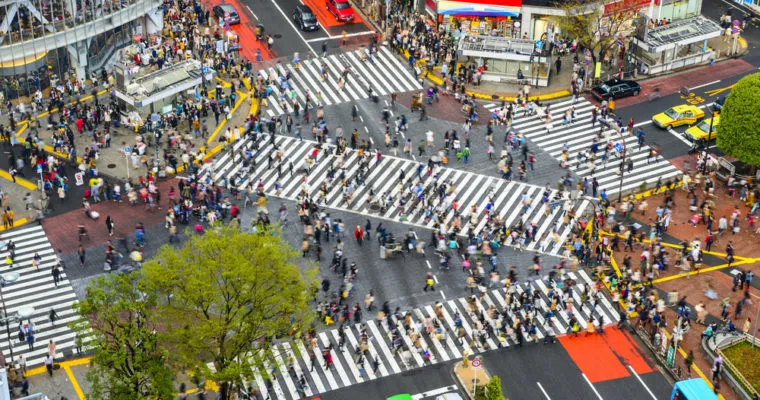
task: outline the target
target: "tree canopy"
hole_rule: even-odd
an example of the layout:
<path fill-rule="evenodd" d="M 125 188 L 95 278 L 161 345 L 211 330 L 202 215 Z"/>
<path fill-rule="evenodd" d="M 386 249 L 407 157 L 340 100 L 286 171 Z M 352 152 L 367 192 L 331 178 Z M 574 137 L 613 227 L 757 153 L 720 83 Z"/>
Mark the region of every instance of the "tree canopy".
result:
<path fill-rule="evenodd" d="M 558 19 L 558 23 L 564 36 L 571 40 L 576 38 L 580 47 L 591 50 L 593 62 L 602 61 L 597 59 L 600 54 L 609 52 L 616 43 L 619 36 L 629 30 L 631 21 L 637 18 L 636 10 L 630 0 L 621 0 L 621 5 L 610 9 L 605 14 L 605 6 L 601 6 L 597 0 L 558 0 L 555 5 L 565 11 L 565 15 Z"/>
<path fill-rule="evenodd" d="M 726 99 L 720 114 L 720 121 L 717 131 L 717 145 L 724 153 L 735 157 L 740 161 L 754 167 L 760 165 L 760 72 L 744 77 L 737 82 Z"/>
<path fill-rule="evenodd" d="M 144 296 L 139 293 L 128 275 L 116 274 L 98 278 L 87 287 L 85 298 L 74 306 L 84 322 L 89 320 L 90 324 L 77 323 L 72 326 L 78 337 L 91 337 L 88 346 L 95 352 L 86 378 L 93 385 L 87 399 L 109 399 L 156 400 L 173 398 L 173 374 L 167 363 L 167 352 L 160 343 L 159 324 L 152 311 L 156 305 L 155 296 Z"/>
<path fill-rule="evenodd" d="M 311 323 L 313 317 L 308 304 L 315 284 L 316 269 L 302 273 L 295 261 L 300 254 L 272 230 L 250 235 L 228 227 L 209 231 L 202 235 L 192 236 L 182 248 L 163 246 L 155 257 L 143 265 L 141 286 L 143 291 L 157 294 L 171 300 L 158 306 L 163 319 L 171 322 L 171 329 L 167 329 L 167 342 L 172 349 L 171 356 L 178 364 L 200 372 L 220 384 L 223 398 L 230 398 L 229 384 L 252 377 L 252 355 L 267 352 L 272 339 L 286 337 Z M 213 360 L 214 370 L 205 367 L 209 359 Z"/>

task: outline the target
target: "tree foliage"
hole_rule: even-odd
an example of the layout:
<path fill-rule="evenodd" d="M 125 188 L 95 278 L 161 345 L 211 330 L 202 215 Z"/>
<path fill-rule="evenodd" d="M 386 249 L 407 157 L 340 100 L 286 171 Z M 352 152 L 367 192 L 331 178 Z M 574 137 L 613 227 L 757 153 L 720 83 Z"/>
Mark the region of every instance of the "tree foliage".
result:
<path fill-rule="evenodd" d="M 167 363 L 167 353 L 160 343 L 159 324 L 154 315 L 153 310 L 156 305 L 155 296 L 142 296 L 136 289 L 129 275 L 117 274 L 98 278 L 88 285 L 85 298 L 74 306 L 83 320 L 89 320 L 90 324 L 76 323 L 72 325 L 78 337 L 92 337 L 88 345 L 95 352 L 86 378 L 93 385 L 87 399 L 149 399 L 153 400 L 173 398 L 173 374 Z"/>
<path fill-rule="evenodd" d="M 720 121 L 717 131 L 717 145 L 724 153 L 735 157 L 740 161 L 752 166 L 760 166 L 760 72 L 744 77 L 737 82 L 726 99 L 720 114 Z"/>
<path fill-rule="evenodd" d="M 623 35 L 630 29 L 631 24 L 637 17 L 637 11 L 634 7 L 627 5 L 633 0 L 621 0 L 621 5 L 611 9 L 605 14 L 604 9 L 597 0 L 558 0 L 555 5 L 564 10 L 565 15 L 559 18 L 558 24 L 564 36 L 570 39 L 576 39 L 582 48 L 591 50 L 593 62 L 602 61 L 597 59 L 598 55 L 608 53 L 616 44 L 618 36 Z"/>
<path fill-rule="evenodd" d="M 171 298 L 170 302 L 159 306 L 161 313 L 173 325 L 167 332 L 173 357 L 179 364 L 202 373 L 207 377 L 221 384 L 223 398 L 230 398 L 229 384 L 252 376 L 252 355 L 267 352 L 272 339 L 286 337 L 312 321 L 309 305 L 316 271 L 301 272 L 295 261 L 299 254 L 272 230 L 250 235 L 229 227 L 215 230 L 193 237 L 180 249 L 164 245 L 155 257 L 143 265 L 142 290 Z M 205 366 L 209 359 L 214 360 L 214 371 Z"/>
<path fill-rule="evenodd" d="M 476 391 L 475 400 L 505 400 L 502 390 L 500 379 L 498 376 L 492 376 L 486 385 L 476 387 Z"/>

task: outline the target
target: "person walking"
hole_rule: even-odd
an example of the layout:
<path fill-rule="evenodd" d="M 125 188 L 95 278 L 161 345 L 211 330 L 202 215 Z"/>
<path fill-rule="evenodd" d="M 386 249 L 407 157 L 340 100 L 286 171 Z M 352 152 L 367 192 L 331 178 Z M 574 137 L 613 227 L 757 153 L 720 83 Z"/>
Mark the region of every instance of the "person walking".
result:
<path fill-rule="evenodd" d="M 53 277 L 55 286 L 57 287 L 59 283 L 60 279 L 60 270 L 57 265 L 53 265 L 52 268 L 51 272 Z"/>
<path fill-rule="evenodd" d="M 354 233 L 354 237 L 357 242 L 359 246 L 362 246 L 364 238 L 364 232 L 361 226 L 357 225 L 355 230 Z"/>
<path fill-rule="evenodd" d="M 44 363 L 49 376 L 53 377 L 53 360 L 51 356 L 49 354 L 45 359 Z"/>
<path fill-rule="evenodd" d="M 108 230 L 109 236 L 113 236 L 114 231 L 114 227 L 115 225 L 113 220 L 110 215 L 106 218 L 105 222 L 107 230 Z"/>
<path fill-rule="evenodd" d="M 78 248 L 77 253 L 79 257 L 81 266 L 83 267 L 85 266 L 86 254 L 84 247 L 80 244 Z"/>
<path fill-rule="evenodd" d="M 55 341 L 51 339 L 50 339 L 47 347 L 48 351 L 48 356 L 52 359 L 54 359 L 55 358 L 56 350 L 57 347 Z"/>
<path fill-rule="evenodd" d="M 426 276 L 424 291 L 426 292 L 429 290 L 435 291 L 434 284 L 435 284 L 433 274 L 429 272 Z"/>
<path fill-rule="evenodd" d="M 33 331 L 29 329 L 26 334 L 26 340 L 28 347 L 30 351 L 34 351 L 34 345 L 35 339 Z"/>
<path fill-rule="evenodd" d="M 59 317 L 55 310 L 51 308 L 49 315 L 49 319 L 52 327 L 55 327 L 55 322 Z"/>
<path fill-rule="evenodd" d="M 18 365 L 19 370 L 24 374 L 28 373 L 27 372 L 27 363 L 26 358 L 23 354 L 19 354 L 17 359 L 16 361 Z"/>

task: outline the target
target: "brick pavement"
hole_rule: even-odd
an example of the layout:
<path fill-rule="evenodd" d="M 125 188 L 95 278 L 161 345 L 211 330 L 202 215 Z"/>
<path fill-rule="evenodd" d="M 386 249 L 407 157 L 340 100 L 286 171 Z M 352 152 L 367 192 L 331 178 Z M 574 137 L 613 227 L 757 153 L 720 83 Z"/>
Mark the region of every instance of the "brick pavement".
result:
<path fill-rule="evenodd" d="M 757 70 L 757 68 L 743 59 L 733 59 L 685 71 L 647 80 L 639 81 L 642 90 L 638 96 L 633 96 L 620 99 L 615 101 L 616 105 L 618 109 L 627 107 L 649 101 L 649 97 L 655 88 L 659 88 L 661 96 L 665 96 L 678 93 L 681 87 L 688 85 L 688 87 L 696 87 L 704 84 Z"/>
<path fill-rule="evenodd" d="M 109 237 L 105 224 L 105 219 L 110 215 L 115 223 L 115 232 L 113 239 L 123 238 L 134 234 L 136 224 L 141 221 L 147 228 L 164 222 L 169 189 L 172 185 L 176 190 L 179 181 L 177 177 L 162 181 L 157 184 L 159 190 L 162 194 L 162 202 L 164 206 L 160 210 L 146 211 L 143 202 L 135 206 L 130 206 L 126 199 L 126 194 L 122 197 L 126 200 L 122 203 L 106 201 L 92 205 L 92 210 L 99 212 L 101 217 L 96 221 L 86 216 L 82 210 L 69 212 L 55 217 L 43 219 L 42 224 L 55 250 L 61 249 L 65 255 L 76 252 L 80 242 L 78 238 L 77 227 L 80 223 L 86 225 L 90 238 L 83 241 L 87 248 L 108 242 Z"/>

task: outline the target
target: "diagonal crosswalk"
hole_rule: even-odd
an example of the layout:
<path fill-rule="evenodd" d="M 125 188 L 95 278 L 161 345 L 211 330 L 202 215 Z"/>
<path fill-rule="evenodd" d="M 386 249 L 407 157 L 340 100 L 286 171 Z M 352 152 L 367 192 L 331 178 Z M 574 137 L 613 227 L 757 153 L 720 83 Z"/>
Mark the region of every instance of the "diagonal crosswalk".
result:
<path fill-rule="evenodd" d="M 74 292 L 65 272 L 61 274 L 59 283 L 56 287 L 51 270 L 57 263 L 56 254 L 44 231 L 40 225 L 31 225 L 5 232 L 0 235 L 3 244 L 0 253 L 0 259 L 5 260 L 9 253 L 8 244 L 12 241 L 15 245 L 15 256 L 12 270 L 4 264 L 2 273 L 15 272 L 21 275 L 16 282 L 8 283 L 1 289 L 7 313 L 11 317 L 18 315 L 19 310 L 33 308 L 33 313 L 30 319 L 23 319 L 25 325 L 31 320 L 34 326 L 34 334 L 35 340 L 34 349 L 30 350 L 27 343 L 18 340 L 18 320 L 11 320 L 10 329 L 10 344 L 7 335 L 0 335 L 0 349 L 9 360 L 11 346 L 16 357 L 20 354 L 26 356 L 28 367 L 42 365 L 48 353 L 47 344 L 52 339 L 56 344 L 56 357 L 73 352 L 76 346 L 76 333 L 67 325 L 81 320 L 72 307 L 77 300 Z M 49 316 L 51 310 L 55 310 L 58 316 L 54 326 L 50 323 Z M 38 269 L 32 263 L 35 253 L 41 257 Z"/>
<path fill-rule="evenodd" d="M 409 69 L 398 60 L 386 46 L 380 46 L 370 59 L 362 60 L 366 50 L 358 50 L 300 62 L 299 68 L 295 68 L 289 64 L 285 65 L 281 64 L 258 71 L 258 76 L 271 81 L 270 87 L 272 92 L 265 113 L 271 117 L 292 113 L 297 102 L 301 110 L 305 110 L 307 96 L 313 104 L 320 98 L 324 106 L 350 102 L 369 97 L 368 88 L 372 88 L 374 95 L 388 95 L 392 93 L 400 93 L 422 89 L 422 86 Z M 344 69 L 350 70 L 341 89 L 337 81 L 342 78 Z M 327 74 L 326 80 L 322 77 L 323 67 Z M 287 82 L 283 78 L 289 73 L 291 77 Z"/>
<path fill-rule="evenodd" d="M 341 210 L 366 214 L 419 227 L 432 228 L 435 223 L 433 216 L 443 223 L 450 225 L 457 215 L 453 205 L 456 201 L 462 222 L 460 235 L 490 233 L 486 205 L 492 203 L 492 217 L 498 216 L 508 228 L 521 222 L 525 225 L 532 224 L 537 228 L 534 241 L 525 245 L 526 249 L 557 255 L 572 231 L 573 223 L 564 213 L 573 208 L 577 217 L 594 208 L 589 200 L 565 198 L 555 190 L 439 166 L 428 175 L 423 164 L 410 160 L 385 155 L 378 164 L 374 156 L 365 153 L 360 157 L 358 151 L 349 150 L 343 154 L 335 155 L 334 146 L 326 146 L 313 158 L 316 143 L 284 136 L 276 136 L 273 144 L 269 137 L 260 136 L 257 143 L 249 136 L 236 142 L 231 149 L 219 157 L 201 173 L 204 181 L 227 187 L 231 185 L 242 189 L 261 186 L 267 194 L 276 194 L 276 186 L 280 187 L 280 197 L 296 201 L 300 193 L 305 192 L 319 205 Z M 438 196 L 434 196 L 435 188 L 447 182 L 451 193 L 443 203 Z M 277 168 L 277 162 L 268 163 L 275 145 L 282 152 L 281 175 Z M 369 199 L 374 192 L 375 199 L 393 197 L 386 208 L 378 210 Z M 341 184 L 341 174 L 345 175 L 346 182 L 357 182 L 357 176 L 361 174 L 365 183 L 361 185 Z M 428 205 L 417 201 L 418 193 L 427 193 Z M 399 176 L 404 176 L 404 182 L 414 181 L 401 186 Z M 309 175 L 303 173 L 314 160 Z M 294 172 L 291 176 L 288 166 L 292 163 Z M 336 171 L 330 179 L 330 168 Z M 346 192 L 352 193 L 347 200 Z M 423 171 L 418 175 L 420 165 Z M 323 191 L 322 184 L 328 189 Z"/>
<path fill-rule="evenodd" d="M 559 336 L 572 333 L 570 320 L 576 320 L 581 329 L 580 334 L 584 336 L 587 325 L 591 323 L 596 329 L 616 323 L 620 317 L 617 310 L 606 296 L 595 289 L 594 282 L 584 270 L 566 273 L 562 283 L 551 281 L 546 277 L 502 288 L 481 291 L 478 295 L 443 301 L 423 306 L 402 314 L 388 316 L 380 321 L 371 318 L 363 323 L 346 322 L 343 332 L 345 345 L 341 348 L 339 344 L 341 335 L 339 327 L 316 334 L 316 345 L 312 354 L 309 343 L 297 342 L 275 344 L 271 355 L 261 356 L 256 364 L 263 368 L 254 368 L 254 384 L 265 399 L 298 399 L 416 369 L 496 349 L 519 345 L 518 334 L 525 343 L 542 341 L 548 336 Z M 326 368 L 324 356 L 329 350 L 333 364 Z M 546 328 L 551 324 L 552 334 Z M 552 304 L 557 304 L 552 312 Z"/>
<path fill-rule="evenodd" d="M 595 161 L 595 166 L 593 173 L 587 160 L 579 163 L 577 156 L 581 152 L 589 153 L 593 142 L 600 134 L 600 125 L 599 121 L 592 127 L 591 116 L 594 104 L 584 98 L 580 98 L 576 104 L 572 99 L 550 104 L 550 111 L 552 118 L 552 129 L 547 133 L 544 119 L 538 115 L 523 115 L 522 109 L 516 111 L 512 127 L 560 162 L 565 145 L 569 149 L 568 166 L 582 177 L 596 177 L 599 184 L 599 191 L 605 188 L 608 194 L 619 192 L 621 187 L 619 174 L 621 158 L 617 156 L 615 149 L 609 152 L 610 156 L 606 164 L 602 161 L 605 145 L 609 142 L 623 144 L 613 121 L 610 121 L 613 128 L 604 129 Z M 636 136 L 629 132 L 624 135 L 626 158 L 633 160 L 633 168 L 629 173 L 626 166 L 623 176 L 622 192 L 626 193 L 639 188 L 643 181 L 651 185 L 661 178 L 663 182 L 681 173 L 678 169 L 661 156 L 648 160 L 650 149 L 649 145 L 638 146 Z M 576 116 L 573 122 L 566 124 L 562 122 L 563 115 L 574 107 Z M 500 104 L 488 104 L 483 106 L 491 112 L 498 111 Z"/>

